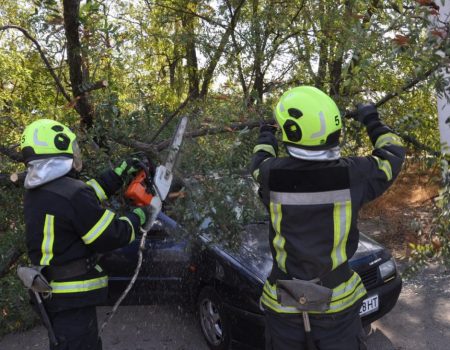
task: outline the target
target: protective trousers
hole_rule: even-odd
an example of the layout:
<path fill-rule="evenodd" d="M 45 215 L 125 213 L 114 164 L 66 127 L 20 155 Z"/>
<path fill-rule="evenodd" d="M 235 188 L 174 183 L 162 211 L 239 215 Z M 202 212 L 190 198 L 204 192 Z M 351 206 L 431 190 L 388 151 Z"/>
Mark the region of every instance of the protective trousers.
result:
<path fill-rule="evenodd" d="M 360 302 L 356 305 L 342 312 L 332 314 L 310 315 L 311 331 L 316 347 L 320 350 L 367 350 L 365 342 L 366 337 L 364 332 L 359 314 Z M 305 333 L 302 316 L 301 314 L 291 315 L 281 315 L 267 310 L 265 315 L 266 327 L 266 350 L 308 350 L 306 346 Z"/>
<path fill-rule="evenodd" d="M 59 344 L 58 346 L 50 346 L 50 350 L 102 350 L 102 342 L 98 335 L 98 331 L 96 309 L 95 305 L 81 308 L 66 310 L 58 312 L 50 312 L 49 317 L 53 326 L 54 331 Z"/>

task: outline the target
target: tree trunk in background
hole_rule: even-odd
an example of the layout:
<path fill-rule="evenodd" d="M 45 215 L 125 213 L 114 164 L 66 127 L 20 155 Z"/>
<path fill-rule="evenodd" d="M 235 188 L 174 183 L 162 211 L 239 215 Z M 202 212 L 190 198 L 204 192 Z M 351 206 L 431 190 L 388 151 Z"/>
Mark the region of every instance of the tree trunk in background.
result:
<path fill-rule="evenodd" d="M 199 97 L 199 87 L 200 83 L 198 73 L 198 62 L 196 52 L 195 20 L 195 17 L 189 14 L 183 14 L 182 20 L 182 24 L 184 35 L 186 39 L 185 46 L 185 51 L 187 63 L 188 76 L 189 88 L 189 94 L 191 98 L 195 99 Z"/>
<path fill-rule="evenodd" d="M 88 97 L 87 93 L 80 94 L 80 86 L 86 80 L 82 70 L 83 66 L 81 52 L 81 46 L 79 34 L 79 18 L 80 0 L 63 0 L 64 14 L 64 21 L 65 33 L 67 41 L 67 56 L 69 67 L 70 81 L 74 98 L 78 98 L 75 107 L 76 111 L 81 115 L 81 123 L 84 128 L 90 128 L 93 124 L 93 109 Z"/>

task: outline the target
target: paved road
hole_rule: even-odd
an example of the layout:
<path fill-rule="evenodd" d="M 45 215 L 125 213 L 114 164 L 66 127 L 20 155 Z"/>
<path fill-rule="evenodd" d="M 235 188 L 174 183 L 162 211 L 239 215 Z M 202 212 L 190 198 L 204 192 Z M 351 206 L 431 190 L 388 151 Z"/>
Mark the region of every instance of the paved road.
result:
<path fill-rule="evenodd" d="M 406 283 L 399 300 L 392 312 L 373 324 L 368 340 L 369 350 L 446 350 L 450 348 L 450 271 L 433 267 L 427 270 L 415 279 Z M 103 337 L 105 350 L 207 350 L 196 321 L 192 314 L 186 313 L 175 306 L 127 306 L 121 308 L 118 313 L 108 326 Z M 9 335 L 0 340 L 0 350 L 47 350 L 47 341 L 45 331 L 42 327 L 37 327 L 24 333 Z M 110 308 L 103 307 L 97 310 L 101 321 Z"/>

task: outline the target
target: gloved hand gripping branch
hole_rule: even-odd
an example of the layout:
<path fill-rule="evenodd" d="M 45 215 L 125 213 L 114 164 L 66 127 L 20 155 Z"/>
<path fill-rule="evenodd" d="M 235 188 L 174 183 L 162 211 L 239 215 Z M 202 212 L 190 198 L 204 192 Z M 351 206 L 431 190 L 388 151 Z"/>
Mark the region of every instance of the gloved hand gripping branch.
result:
<path fill-rule="evenodd" d="M 383 123 L 380 119 L 379 114 L 377 108 L 375 104 L 370 103 L 368 104 L 357 104 L 356 110 L 346 114 L 351 118 L 359 122 L 365 126 L 371 140 L 374 145 L 380 135 L 389 132 L 393 131 Z"/>

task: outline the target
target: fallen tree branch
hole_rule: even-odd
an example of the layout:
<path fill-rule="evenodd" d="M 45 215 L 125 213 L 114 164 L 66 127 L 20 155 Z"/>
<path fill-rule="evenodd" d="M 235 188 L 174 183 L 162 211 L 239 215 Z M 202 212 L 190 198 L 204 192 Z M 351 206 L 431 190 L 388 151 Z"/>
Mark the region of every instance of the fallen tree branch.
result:
<path fill-rule="evenodd" d="M 22 162 L 23 160 L 22 154 L 20 152 L 16 151 L 16 149 L 18 145 L 8 146 L 6 146 L 0 145 L 0 153 L 6 156 L 12 160 L 16 162 Z"/>
<path fill-rule="evenodd" d="M 256 121 L 251 121 L 240 123 L 233 123 L 229 125 L 220 127 L 202 128 L 193 132 L 189 132 L 184 135 L 184 138 L 194 138 L 211 135 L 217 135 L 217 134 L 234 132 L 248 128 L 248 129 L 252 129 L 261 125 L 261 123 L 274 124 L 276 120 L 272 119 L 270 119 L 263 121 L 260 120 Z M 156 149 L 160 151 L 166 148 L 171 144 L 171 140 L 166 140 L 157 144 Z"/>
<path fill-rule="evenodd" d="M 9 29 L 13 29 L 21 31 L 25 37 L 31 41 L 34 45 L 39 53 L 41 58 L 43 61 L 47 69 L 53 78 L 58 88 L 61 93 L 66 99 L 66 100 L 70 102 L 71 98 L 65 90 L 61 82 L 44 53 L 40 45 L 36 39 L 25 29 L 19 26 L 15 25 L 6 25 L 4 26 L 0 26 L 0 31 L 8 30 Z"/>
<path fill-rule="evenodd" d="M 151 138 L 150 137 L 149 143 L 152 144 L 159 135 L 164 129 L 178 114 L 180 112 L 185 108 L 191 99 L 194 93 L 190 93 L 183 103 L 181 103 L 175 111 L 165 119 L 159 128 Z"/>
<path fill-rule="evenodd" d="M 423 81 L 429 77 L 429 76 L 443 66 L 441 65 L 443 64 L 437 64 L 437 65 L 433 67 L 428 70 L 422 75 L 412 80 L 400 89 L 400 91 L 390 93 L 384 96 L 382 99 L 375 103 L 376 107 L 380 107 L 381 106 L 393 98 L 399 96 L 401 92 L 405 92 L 419 83 Z"/>

